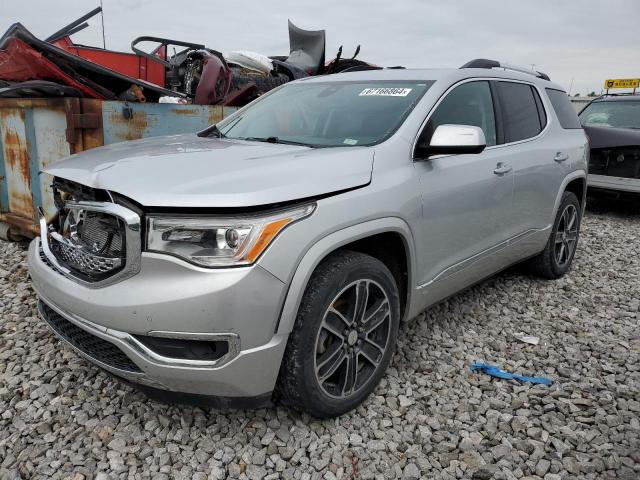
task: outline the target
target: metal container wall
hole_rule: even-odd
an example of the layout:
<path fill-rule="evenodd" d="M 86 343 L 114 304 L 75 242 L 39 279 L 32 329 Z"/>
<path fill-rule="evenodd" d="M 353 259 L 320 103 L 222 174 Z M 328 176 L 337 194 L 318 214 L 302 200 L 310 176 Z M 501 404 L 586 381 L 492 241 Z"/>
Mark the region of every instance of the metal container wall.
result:
<path fill-rule="evenodd" d="M 102 104 L 102 114 L 104 137 L 104 145 L 108 144 L 149 137 L 199 131 L 214 123 L 238 108 L 214 106 L 145 103 L 127 104 L 123 102 L 105 101 Z M 131 108 L 131 118 L 128 118 L 127 108 Z"/>
<path fill-rule="evenodd" d="M 10 224 L 15 231 L 28 236 L 38 234 L 37 208 L 41 206 L 49 220 L 55 215 L 50 177 L 39 172 L 52 164 L 72 154 L 111 143 L 170 134 L 195 132 L 221 119 L 237 109 L 231 107 L 190 105 L 133 103 L 87 99 L 66 98 L 62 99 L 0 99 L 0 221 Z"/>

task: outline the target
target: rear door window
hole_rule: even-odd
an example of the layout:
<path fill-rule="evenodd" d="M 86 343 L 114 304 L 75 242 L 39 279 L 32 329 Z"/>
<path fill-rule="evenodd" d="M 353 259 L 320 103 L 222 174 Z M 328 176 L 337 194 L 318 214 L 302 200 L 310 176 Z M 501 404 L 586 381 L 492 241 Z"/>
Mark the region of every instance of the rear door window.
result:
<path fill-rule="evenodd" d="M 568 95 L 563 91 L 547 88 L 546 91 L 562 128 L 567 129 L 577 129 L 582 128 L 577 114 L 569 99 Z"/>
<path fill-rule="evenodd" d="M 521 83 L 498 81 L 496 84 L 499 95 L 502 114 L 502 123 L 504 127 L 505 143 L 513 142 L 528 139 L 537 136 L 543 129 L 542 119 L 536 100 L 535 93 L 530 85 Z"/>

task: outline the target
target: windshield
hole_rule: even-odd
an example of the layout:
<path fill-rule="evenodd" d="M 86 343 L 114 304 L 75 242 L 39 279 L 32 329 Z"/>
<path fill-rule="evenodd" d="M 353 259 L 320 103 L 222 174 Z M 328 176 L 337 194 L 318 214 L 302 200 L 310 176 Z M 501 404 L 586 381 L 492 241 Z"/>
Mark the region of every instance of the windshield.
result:
<path fill-rule="evenodd" d="M 638 101 L 616 101 L 596 102 L 592 103 L 585 108 L 580 115 L 580 120 L 583 126 L 593 126 L 612 127 L 640 129 L 640 100 Z"/>
<path fill-rule="evenodd" d="M 299 144 L 315 147 L 351 146 L 372 145 L 383 141 L 395 131 L 431 85 L 432 81 L 381 81 L 377 82 L 303 82 L 289 84 L 265 96 L 217 125 L 221 135 L 230 138 L 270 142 Z"/>

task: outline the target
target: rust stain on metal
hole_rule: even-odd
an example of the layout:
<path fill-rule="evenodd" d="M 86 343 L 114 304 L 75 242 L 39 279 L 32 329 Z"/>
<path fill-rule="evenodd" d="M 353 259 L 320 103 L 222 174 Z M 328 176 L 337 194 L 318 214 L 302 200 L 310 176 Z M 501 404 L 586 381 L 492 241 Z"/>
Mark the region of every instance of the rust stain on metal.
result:
<path fill-rule="evenodd" d="M 39 235 L 39 225 L 35 223 L 32 218 L 27 218 L 23 216 L 10 213 L 0 214 L 0 220 L 9 224 L 16 228 L 20 234 L 27 237 L 31 237 Z"/>
<path fill-rule="evenodd" d="M 65 98 L 64 102 L 67 127 L 66 130 L 66 139 L 70 148 L 70 153 L 74 154 L 83 151 L 82 138 L 81 131 L 76 129 L 73 124 L 73 116 L 80 111 L 80 98 Z"/>
<path fill-rule="evenodd" d="M 84 150 L 86 150 L 104 145 L 103 133 L 102 129 L 92 129 L 83 131 Z"/>
<path fill-rule="evenodd" d="M 9 201 L 11 210 L 17 213 L 32 216 L 33 213 L 31 197 L 25 194 L 17 192 L 11 192 Z"/>
<path fill-rule="evenodd" d="M 30 192 L 31 188 L 30 159 L 26 141 L 14 130 L 7 128 L 4 135 L 3 142 L 6 166 L 11 170 L 22 177 L 22 181 L 25 187 L 21 192 L 13 189 L 9 189 L 11 209 L 19 213 L 28 214 L 32 212 L 32 204 L 31 197 L 25 192 Z"/>
<path fill-rule="evenodd" d="M 104 136 L 102 120 L 102 101 L 93 99 L 82 99 L 81 102 L 83 113 L 94 114 L 98 119 L 99 123 L 98 128 L 92 129 L 85 129 L 82 133 L 84 150 L 86 150 L 104 145 Z"/>
<path fill-rule="evenodd" d="M 6 163 L 15 171 L 20 171 L 24 179 L 28 179 L 30 177 L 29 166 L 29 155 L 25 148 L 27 143 L 20 137 L 18 133 L 11 129 L 7 129 L 3 141 L 5 149 Z"/>
<path fill-rule="evenodd" d="M 171 111 L 173 113 L 180 116 L 196 116 L 200 114 L 200 110 L 193 108 L 181 109 L 183 108 L 177 108 Z"/>
<path fill-rule="evenodd" d="M 27 98 L 3 98 L 1 104 L 2 108 L 9 108 L 28 109 L 35 108 L 58 109 L 64 108 L 63 99 L 55 98 L 35 98 L 31 99 Z"/>
<path fill-rule="evenodd" d="M 126 130 L 121 134 L 116 134 L 117 138 L 123 141 L 135 140 L 143 138 L 148 125 L 148 121 L 146 113 L 142 111 L 134 111 L 131 119 L 126 119 L 120 111 L 115 111 L 110 114 L 111 123 L 115 126 L 120 125 L 126 126 Z"/>
<path fill-rule="evenodd" d="M 217 106 L 213 106 L 215 107 L 209 107 L 208 122 L 209 124 L 213 124 L 218 122 L 223 119 L 223 107 Z"/>

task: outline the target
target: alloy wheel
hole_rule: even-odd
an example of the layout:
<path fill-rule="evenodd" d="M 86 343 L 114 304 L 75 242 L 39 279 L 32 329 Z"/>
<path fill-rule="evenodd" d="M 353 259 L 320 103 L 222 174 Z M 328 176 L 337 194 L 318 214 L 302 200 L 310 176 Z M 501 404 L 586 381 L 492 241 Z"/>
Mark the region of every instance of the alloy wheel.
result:
<path fill-rule="evenodd" d="M 575 205 L 568 205 L 562 213 L 555 236 L 554 249 L 555 257 L 558 267 L 563 268 L 571 259 L 576 248 L 578 236 L 578 213 Z"/>
<path fill-rule="evenodd" d="M 391 330 L 391 310 L 389 300 L 386 293 L 380 285 L 372 280 L 362 279 L 352 282 L 339 292 L 326 310 L 316 337 L 314 363 L 316 380 L 324 393 L 335 398 L 344 398 L 352 396 L 365 386 L 377 370 L 387 349 Z"/>

